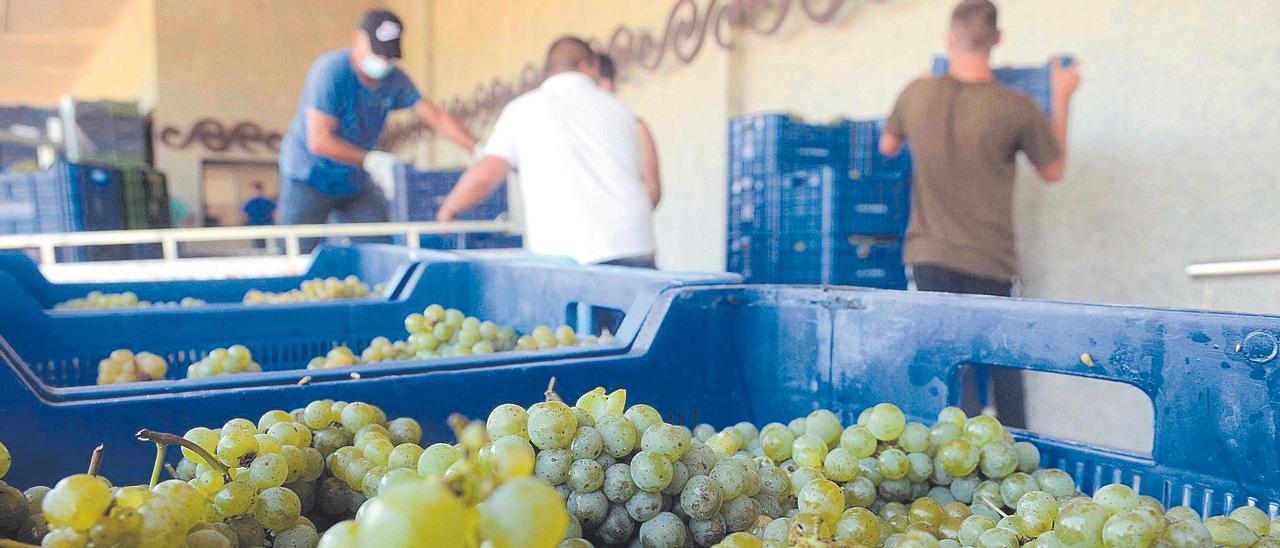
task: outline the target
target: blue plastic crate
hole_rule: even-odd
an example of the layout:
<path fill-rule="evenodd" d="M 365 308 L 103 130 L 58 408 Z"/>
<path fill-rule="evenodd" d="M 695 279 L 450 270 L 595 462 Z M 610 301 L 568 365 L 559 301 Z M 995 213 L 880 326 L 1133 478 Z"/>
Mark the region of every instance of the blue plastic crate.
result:
<path fill-rule="evenodd" d="M 629 344 L 645 314 L 661 290 L 681 285 L 738 282 L 742 278 L 727 274 L 666 273 L 653 270 L 618 267 L 580 267 L 521 260 L 462 259 L 454 254 L 417 252 L 431 258 L 414 268 L 400 291 L 386 299 L 361 299 L 266 306 L 212 305 L 203 307 L 106 310 L 86 312 L 44 311 L 8 272 L 0 271 L 0 294 L 7 295 L 7 312 L 0 320 L 0 333 L 26 361 L 28 377 L 51 399 L 72 399 L 171 391 L 197 391 L 216 386 L 298 381 L 302 376 L 321 374 L 303 369 L 309 360 L 340 344 L 361 350 L 377 336 L 405 339 L 404 317 L 434 303 L 529 332 L 536 326 L 568 324 L 592 333 L 608 327 L 621 346 L 563 350 L 549 353 L 476 356 L 464 358 L 359 367 L 359 372 L 435 366 L 541 359 L 574 352 L 617 351 Z M 172 362 L 169 378 L 184 378 L 186 366 L 214 348 L 244 343 L 269 375 L 241 375 L 191 381 L 143 383 L 94 387 L 97 362 L 119 347 L 163 355 Z M 605 308 L 622 320 L 616 325 L 593 326 L 578 320 L 582 307 Z"/>
<path fill-rule="evenodd" d="M 476 249 L 519 249 L 523 247 L 523 237 L 517 234 L 493 233 L 465 233 L 461 234 L 425 235 L 420 237 L 419 246 L 424 249 L 449 250 Z"/>
<path fill-rule="evenodd" d="M 409 164 L 398 164 L 396 168 L 396 195 L 391 207 L 391 220 L 404 222 L 411 221 L 434 221 L 438 211 L 448 193 L 457 183 L 463 172 L 459 170 L 419 171 Z M 508 215 L 508 207 L 505 183 L 478 205 L 458 215 L 458 220 L 492 220 L 505 219 Z"/>
<path fill-rule="evenodd" d="M 905 233 L 909 210 L 909 185 L 906 179 L 880 179 L 874 178 L 852 179 L 829 167 L 783 173 L 769 179 L 769 185 L 777 191 L 769 198 L 770 206 L 778 209 L 767 216 L 776 220 L 778 231 L 785 233 L 798 233 L 811 232 L 820 234 L 897 236 Z"/>
<path fill-rule="evenodd" d="M 903 257 L 903 247 L 902 240 L 895 238 L 871 238 L 855 235 L 850 235 L 842 239 L 832 239 L 831 267 L 824 284 L 905 290 L 908 284 Z"/>
<path fill-rule="evenodd" d="M 839 125 L 824 126 L 805 124 L 786 114 L 772 113 L 762 113 L 735 118 L 729 122 L 729 175 L 731 181 L 745 177 L 762 176 L 778 172 L 822 165 L 843 165 L 847 162 L 848 148 L 848 133 Z"/>
<path fill-rule="evenodd" d="M 656 300 L 628 353 L 487 368 L 440 369 L 409 374 L 370 371 L 358 380 L 339 377 L 305 385 L 269 385 L 133 398 L 54 403 L 40 399 L 28 386 L 11 352 L 0 345 L 0 359 L 20 374 L 0 376 L 0 411 L 12 427 L 0 433 L 15 462 L 6 480 L 19 486 L 47 483 L 83 469 L 85 456 L 101 442 L 109 449 L 102 471 L 117 484 L 145 481 L 154 447 L 132 439 L 139 428 L 180 433 L 195 425 L 218 425 L 233 417 L 254 417 L 270 409 L 294 409 L 318 398 L 368 402 L 381 406 L 389 416 L 415 417 L 424 426 L 424 443 L 451 440 L 445 421 L 452 412 L 483 418 L 495 406 L 508 401 L 526 405 L 539 401 L 550 377 L 557 377 L 557 390 L 569 400 L 598 385 L 628 389 L 628 404 L 646 403 L 661 411 L 666 420 L 691 426 L 702 421 L 721 427 L 745 420 L 759 425 L 803 416 L 819 406 L 833 410 L 850 425 L 862 409 L 885 400 L 898 404 L 912 420 L 931 421 L 942 407 L 959 403 L 961 370 L 975 364 L 1018 368 L 1121 382 L 1136 387 L 1152 399 L 1155 423 L 1151 455 L 1135 455 L 1015 430 L 1014 435 L 1040 447 L 1043 465 L 1064 468 L 1087 495 L 1104 483 L 1123 482 L 1169 506 L 1186 504 L 1206 514 L 1220 514 L 1251 502 L 1274 516 L 1280 503 L 1280 388 L 1274 383 L 1279 317 L 1075 304 L 908 292 L 753 286 L 675 289 Z M 1080 362 L 1083 352 L 1093 356 L 1092 367 Z"/>
<path fill-rule="evenodd" d="M 370 285 L 385 283 L 393 293 L 403 287 L 415 263 L 424 260 L 452 260 L 452 256 L 427 253 L 397 246 L 369 244 L 346 247 L 320 246 L 312 254 L 310 263 L 303 274 L 296 276 L 215 280 L 184 280 L 137 282 L 54 283 L 49 281 L 27 254 L 0 251 L 0 272 L 7 272 L 42 308 L 50 309 L 59 303 L 86 296 L 91 290 L 109 293 L 133 292 L 142 300 L 157 302 L 174 302 L 186 297 L 202 299 L 210 303 L 240 303 L 245 293 L 251 289 L 275 292 L 284 292 L 298 287 L 305 279 L 356 276 Z M 55 313 L 87 315 L 98 314 L 102 311 L 82 310 L 68 310 Z"/>
<path fill-rule="evenodd" d="M 886 121 L 878 118 L 877 120 L 845 121 L 843 125 L 848 134 L 848 154 L 847 177 L 852 180 L 883 181 L 896 182 L 910 180 L 912 166 L 909 147 L 903 149 L 897 156 L 888 157 L 880 153 L 879 144 Z"/>
<path fill-rule="evenodd" d="M 1051 83 L 1051 65 L 1047 64 L 1040 67 L 1003 67 L 993 69 L 996 81 L 1024 94 L 1029 96 L 1046 115 L 1050 115 L 1052 108 Z M 943 56 L 934 56 L 931 71 L 934 76 L 941 76 L 949 70 L 949 59 Z M 1063 65 L 1070 67 L 1074 59 L 1070 56 L 1062 56 Z"/>

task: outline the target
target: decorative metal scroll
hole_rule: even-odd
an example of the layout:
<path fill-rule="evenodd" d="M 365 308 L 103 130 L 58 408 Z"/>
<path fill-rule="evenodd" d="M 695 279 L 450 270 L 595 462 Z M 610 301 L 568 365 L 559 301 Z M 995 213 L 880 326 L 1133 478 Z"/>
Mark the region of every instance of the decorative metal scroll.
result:
<path fill-rule="evenodd" d="M 245 152 L 255 153 L 262 152 L 279 152 L 282 135 L 277 132 L 266 130 L 256 123 L 245 121 L 229 126 L 209 117 L 198 120 L 186 131 L 171 125 L 162 129 L 159 136 L 162 143 L 172 148 L 185 149 L 197 144 L 213 152 L 225 152 L 235 147 Z"/>

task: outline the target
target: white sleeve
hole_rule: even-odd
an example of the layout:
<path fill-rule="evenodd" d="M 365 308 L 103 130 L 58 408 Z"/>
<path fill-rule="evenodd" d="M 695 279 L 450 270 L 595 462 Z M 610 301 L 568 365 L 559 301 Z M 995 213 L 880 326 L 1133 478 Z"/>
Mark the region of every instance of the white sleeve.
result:
<path fill-rule="evenodd" d="M 518 107 L 513 109 L 514 104 L 509 104 L 500 114 L 488 139 L 484 144 L 484 150 L 485 154 L 499 157 L 505 160 L 514 168 L 518 166 L 517 143 L 517 135 L 521 124 Z"/>

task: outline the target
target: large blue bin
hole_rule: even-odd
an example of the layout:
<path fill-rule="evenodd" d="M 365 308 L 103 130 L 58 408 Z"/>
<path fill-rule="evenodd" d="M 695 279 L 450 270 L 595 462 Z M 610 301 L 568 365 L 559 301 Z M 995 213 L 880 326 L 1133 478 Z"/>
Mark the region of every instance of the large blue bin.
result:
<path fill-rule="evenodd" d="M 49 281 L 29 257 L 21 253 L 0 253 L 0 271 L 9 273 L 44 308 L 49 309 L 62 302 L 84 297 L 91 291 L 110 293 L 134 292 L 140 300 L 156 302 L 175 302 L 187 297 L 202 299 L 210 303 L 240 303 L 249 289 L 276 292 L 282 292 L 298 288 L 302 281 L 317 278 L 356 276 L 370 285 L 387 283 L 390 291 L 400 289 L 414 262 L 426 259 L 437 260 L 452 260 L 449 254 L 435 254 L 393 245 L 366 244 L 345 247 L 322 246 L 313 251 L 311 261 L 305 272 L 297 276 L 211 280 L 190 280 L 89 283 L 54 283 Z M 57 313 L 92 314 L 103 312 L 99 310 L 61 310 Z"/>
<path fill-rule="evenodd" d="M 689 425 L 704 421 L 720 427 L 745 420 L 760 424 L 803 415 L 820 406 L 834 410 L 848 424 L 867 406 L 883 401 L 897 402 L 911 418 L 930 421 L 943 406 L 959 402 L 959 374 L 969 365 L 1003 366 L 1115 381 L 1134 386 L 1151 398 L 1155 423 L 1151 456 L 1136 455 L 1015 431 L 1015 435 L 1039 445 L 1043 464 L 1065 469 L 1088 494 L 1104 483 L 1123 482 L 1169 505 L 1187 504 L 1206 513 L 1220 514 L 1250 501 L 1274 515 L 1280 502 L 1280 383 L 1276 357 L 1280 318 L 1275 317 L 868 290 L 730 286 L 669 289 L 646 316 L 627 354 L 460 369 L 446 367 L 409 374 L 394 370 L 370 371 L 360 379 L 322 379 L 307 385 L 274 385 L 78 402 L 46 402 L 30 387 L 27 375 L 0 375 L 0 409 L 6 425 L 0 434 L 15 460 L 8 480 L 18 486 L 48 482 L 81 470 L 93 446 L 107 444 L 103 471 L 117 483 L 145 481 L 153 448 L 131 437 L 141 427 L 180 433 L 195 425 L 218 425 L 236 416 L 256 417 L 267 409 L 293 409 L 320 398 L 375 402 L 391 416 L 412 416 L 423 423 L 426 442 L 449 439 L 444 420 L 453 411 L 481 418 L 501 402 L 534 403 L 553 375 L 561 395 L 571 398 L 597 385 L 628 389 L 629 403 L 649 403 L 668 420 Z M 12 352 L 0 344 L 0 357 L 21 374 Z M 1092 367 L 1081 361 L 1083 352 L 1092 355 Z"/>
<path fill-rule="evenodd" d="M 522 260 L 467 259 L 437 252 L 429 255 L 447 260 L 428 260 L 414 268 L 400 291 L 384 299 L 361 299 L 266 306 L 218 305 L 188 308 L 110 309 L 88 314 L 45 311 L 6 273 L 0 270 L 0 295 L 8 295 L 6 315 L 0 316 L 0 332 L 22 359 L 22 373 L 45 398 L 56 400 L 100 398 L 260 384 L 293 383 L 308 375 L 314 378 L 349 375 L 353 369 L 306 370 L 307 362 L 338 344 L 361 350 L 376 336 L 405 339 L 404 317 L 435 303 L 529 333 L 537 325 L 570 325 L 595 334 L 606 327 L 616 334 L 614 345 L 569 348 L 533 353 L 508 353 L 356 366 L 363 373 L 381 370 L 409 371 L 440 366 L 456 367 L 625 351 L 638 332 L 639 325 L 663 289 L 686 284 L 733 283 L 742 278 L 731 274 L 686 274 L 620 267 L 581 267 Z M 116 348 L 159 353 L 170 362 L 168 381 L 95 386 L 98 362 Z M 235 344 L 245 344 L 266 372 L 181 381 L 188 365 L 214 349 Z"/>
<path fill-rule="evenodd" d="M 1025 95 L 1029 96 L 1047 116 L 1051 114 L 1052 108 L 1051 85 L 1051 64 L 1046 64 L 1042 66 L 1026 67 L 1000 67 L 993 70 L 994 76 L 996 81 Z M 941 76 L 949 71 L 949 58 L 942 56 L 935 56 L 932 61 L 931 72 L 933 76 Z M 1075 60 L 1070 56 L 1061 57 L 1064 66 L 1070 67 Z"/>

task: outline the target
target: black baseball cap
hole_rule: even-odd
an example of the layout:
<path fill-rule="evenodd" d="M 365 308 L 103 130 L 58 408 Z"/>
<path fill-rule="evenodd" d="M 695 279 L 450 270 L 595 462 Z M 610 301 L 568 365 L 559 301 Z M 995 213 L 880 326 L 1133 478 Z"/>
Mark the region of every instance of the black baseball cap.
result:
<path fill-rule="evenodd" d="M 365 14 L 361 21 L 360 28 L 369 38 L 372 51 L 376 55 L 387 58 L 397 59 L 401 57 L 401 43 L 402 27 L 400 19 L 390 11 L 384 10 L 371 10 Z"/>

